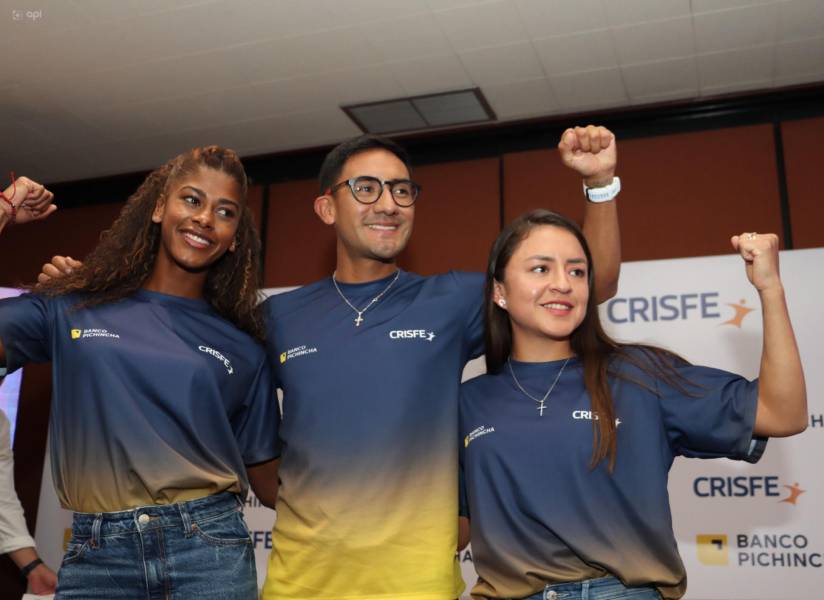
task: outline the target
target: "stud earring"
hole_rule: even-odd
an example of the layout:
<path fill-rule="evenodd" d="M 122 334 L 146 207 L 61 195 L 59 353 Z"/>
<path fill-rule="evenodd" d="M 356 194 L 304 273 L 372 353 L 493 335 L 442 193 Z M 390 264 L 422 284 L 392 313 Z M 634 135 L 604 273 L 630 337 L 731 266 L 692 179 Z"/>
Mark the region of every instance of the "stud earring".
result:
<path fill-rule="evenodd" d="M 500 299 L 498 303 L 501 308 L 505 308 L 506 306 L 506 300 L 502 298 L 503 299 Z"/>

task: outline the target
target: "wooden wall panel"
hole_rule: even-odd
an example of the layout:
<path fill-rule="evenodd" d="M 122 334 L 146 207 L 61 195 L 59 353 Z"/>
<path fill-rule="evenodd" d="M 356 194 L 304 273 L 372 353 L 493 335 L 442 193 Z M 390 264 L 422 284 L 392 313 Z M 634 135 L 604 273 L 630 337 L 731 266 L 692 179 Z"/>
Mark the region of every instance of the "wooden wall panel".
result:
<path fill-rule="evenodd" d="M 313 180 L 303 180 L 270 185 L 269 198 L 264 285 L 268 287 L 293 286 L 302 285 L 330 275 L 335 268 L 335 233 L 333 228 L 323 224 L 314 212 L 313 203 L 318 193 L 317 183 Z"/>
<path fill-rule="evenodd" d="M 824 118 L 817 118 L 785 122 L 781 124 L 790 212 L 794 248 L 824 247 L 824 208 L 818 175 L 824 162 L 824 147 L 821 142 L 824 138 Z"/>
<path fill-rule="evenodd" d="M 581 223 L 583 218 L 585 202 L 583 197 L 580 177 L 561 164 L 557 148 L 505 154 L 503 158 L 503 200 L 505 224 L 510 222 L 518 216 L 533 209 L 544 208 L 560 213 Z"/>
<path fill-rule="evenodd" d="M 499 231 L 500 217 L 500 200 L 499 160 L 495 158 L 424 166 L 414 169 L 413 178 L 423 186 L 423 192 L 416 205 L 415 225 L 410 243 L 398 262 L 404 269 L 425 275 L 444 272 L 451 269 L 484 272 L 490 247 Z"/>
<path fill-rule="evenodd" d="M 770 124 L 618 141 L 619 173 L 624 189 L 618 199 L 622 239 L 623 260 L 629 261 L 731 253 L 728 236 L 745 230 L 782 233 L 780 203 L 772 129 Z M 560 166 L 557 150 L 529 152 L 506 156 L 504 165 L 505 213 L 508 219 L 530 208 L 543 205 L 578 219 L 584 212 L 579 180 Z"/>
<path fill-rule="evenodd" d="M 0 275 L 0 285 L 14 287 L 22 283 L 33 283 L 41 269 L 42 264 L 49 261 L 54 254 L 67 255 L 80 260 L 93 249 L 99 238 L 100 233 L 110 226 L 122 207 L 122 203 L 114 203 L 59 210 L 46 220 L 19 226 L 10 226 L 5 229 L 0 237 L 0 256 L 5 257 Z M 7 257 L 14 257 L 11 261 Z"/>

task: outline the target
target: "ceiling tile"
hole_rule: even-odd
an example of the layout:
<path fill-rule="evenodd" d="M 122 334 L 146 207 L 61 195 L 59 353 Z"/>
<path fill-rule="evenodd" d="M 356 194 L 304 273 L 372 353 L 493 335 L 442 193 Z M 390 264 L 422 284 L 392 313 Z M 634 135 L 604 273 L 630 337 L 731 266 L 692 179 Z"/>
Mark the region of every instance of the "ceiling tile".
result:
<path fill-rule="evenodd" d="M 775 75 L 778 79 L 810 73 L 819 73 L 824 72 L 824 37 L 785 43 L 776 45 L 775 65 L 776 63 Z"/>
<path fill-rule="evenodd" d="M 432 14 L 428 13 L 377 23 L 371 22 L 359 26 L 364 42 L 372 45 L 383 59 L 387 61 L 407 60 L 437 54 L 446 54 L 452 51 L 450 44 Z"/>
<path fill-rule="evenodd" d="M 270 80 L 367 66 L 382 62 L 377 50 L 363 40 L 361 32 L 358 28 L 347 28 L 331 31 L 307 35 L 289 39 L 274 40 L 253 44 L 240 48 L 246 58 L 247 64 L 247 76 L 251 82 Z"/>
<path fill-rule="evenodd" d="M 742 92 L 749 91 L 767 90 L 774 86 L 772 78 L 761 80 L 753 80 L 745 82 L 736 82 L 704 87 L 701 88 L 701 97 L 703 98 L 731 94 L 738 94 Z"/>
<path fill-rule="evenodd" d="M 466 88 L 472 86 L 472 82 L 459 58 L 454 54 L 434 56 L 405 61 L 394 62 L 387 65 L 393 72 L 397 80 L 408 95 L 417 95 Z"/>
<path fill-rule="evenodd" d="M 151 14 L 163 13 L 186 8 L 191 6 L 205 4 L 214 4 L 219 0 L 118 0 L 114 2 L 110 0 L 69 0 L 82 12 L 87 16 L 90 22 L 97 23 L 103 23 Z M 56 0 L 65 3 L 67 0 Z"/>
<path fill-rule="evenodd" d="M 622 70 L 624 79 L 629 96 L 633 99 L 643 97 L 677 93 L 688 91 L 694 94 L 698 92 L 698 82 L 696 66 L 694 58 L 683 58 L 650 63 L 624 66 Z"/>
<path fill-rule="evenodd" d="M 467 6 L 474 6 L 495 1 L 497 0 L 426 0 L 426 3 L 429 8 L 434 11 L 456 8 Z"/>
<path fill-rule="evenodd" d="M 215 7 L 204 7 L 212 14 L 212 18 L 220 24 L 221 29 L 214 41 L 219 45 L 243 44 L 268 39 L 295 37 L 301 35 L 340 28 L 341 26 L 326 9 L 317 2 L 307 2 L 303 0 L 279 0 L 275 3 L 270 0 L 228 0 Z"/>
<path fill-rule="evenodd" d="M 774 49 L 772 45 L 701 55 L 696 57 L 698 68 L 700 89 L 717 88 L 730 85 L 756 81 L 762 82 L 771 80 L 773 71 L 773 63 Z"/>
<path fill-rule="evenodd" d="M 540 63 L 530 42 L 524 42 L 505 46 L 468 51 L 460 53 L 460 57 L 475 85 L 480 86 L 510 83 L 516 81 L 543 77 L 544 73 Z"/>
<path fill-rule="evenodd" d="M 824 3 L 820 0 L 794 0 L 778 6 L 779 15 L 776 41 L 788 41 L 806 38 L 824 36 Z"/>
<path fill-rule="evenodd" d="M 50 137 L 18 121 L 4 121 L 0 123 L 0 139 L 5 140 L 7 145 L 9 140 L 13 140 L 15 154 L 16 153 L 23 155 L 54 149 L 55 145 Z M 0 170 L 0 181 L 3 181 L 5 175 Z"/>
<path fill-rule="evenodd" d="M 527 40 L 529 35 L 520 20 L 513 4 L 508 0 L 500 0 L 496 2 L 435 12 L 436 19 L 455 50 L 460 51 L 484 47 L 501 45 Z"/>
<path fill-rule="evenodd" d="M 695 94 L 689 90 L 679 90 L 636 97 L 632 98 L 631 104 L 635 106 L 644 106 L 659 105 L 663 103 L 678 101 L 694 97 Z"/>
<path fill-rule="evenodd" d="M 767 44 L 774 42 L 778 13 L 777 4 L 766 4 L 733 9 L 719 12 L 707 13 L 694 16 L 694 23 L 697 51 L 701 53 Z"/>
<path fill-rule="evenodd" d="M 649 21 L 669 19 L 691 15 L 690 0 L 657 0 L 653 1 L 647 0 L 603 0 L 608 22 L 612 26 L 621 26 L 635 24 Z"/>
<path fill-rule="evenodd" d="M 622 64 L 628 64 L 689 56 L 693 55 L 695 51 L 692 27 L 692 17 L 687 17 L 614 28 L 615 43 L 618 54 Z"/>
<path fill-rule="evenodd" d="M 499 120 L 528 117 L 555 113 L 560 110 L 549 81 L 544 78 L 540 78 L 501 85 L 494 85 L 484 86 L 483 91 Z"/>
<path fill-rule="evenodd" d="M 540 39 L 535 40 L 533 44 L 547 74 L 556 75 L 574 72 L 616 67 L 618 62 L 612 35 L 608 29 Z"/>
<path fill-rule="evenodd" d="M 407 16 L 429 12 L 429 6 L 422 0 L 344 0 L 315 0 L 306 3 L 316 7 L 321 7 L 330 13 L 335 23 L 339 26 L 352 26 L 371 21 L 402 18 Z"/>
<path fill-rule="evenodd" d="M 579 112 L 585 109 L 589 109 L 614 106 L 619 104 L 626 103 L 628 99 L 620 69 L 615 68 L 590 71 L 549 77 L 556 98 L 560 107 L 568 111 Z"/>
<path fill-rule="evenodd" d="M 605 12 L 600 0 L 553 0 L 549 2 L 545 0 L 515 0 L 522 19 L 533 39 L 561 35 L 565 35 L 583 31 L 605 29 L 608 24 Z"/>
<path fill-rule="evenodd" d="M 726 10 L 731 8 L 750 7 L 762 4 L 768 4 L 787 0 L 690 0 L 693 14 Z"/>
<path fill-rule="evenodd" d="M 822 70 L 817 72 L 813 71 L 779 77 L 774 80 L 773 85 L 774 88 L 779 88 L 807 84 L 824 82 L 824 70 Z"/>

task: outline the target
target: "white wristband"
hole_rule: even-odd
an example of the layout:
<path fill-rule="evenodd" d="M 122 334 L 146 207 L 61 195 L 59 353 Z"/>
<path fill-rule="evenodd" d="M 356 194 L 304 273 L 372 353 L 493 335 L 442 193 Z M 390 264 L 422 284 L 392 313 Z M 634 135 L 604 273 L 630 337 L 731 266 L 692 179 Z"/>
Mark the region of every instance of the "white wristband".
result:
<path fill-rule="evenodd" d="M 598 203 L 606 202 L 612 200 L 617 196 L 621 189 L 621 185 L 619 177 L 613 177 L 612 182 L 606 186 L 594 188 L 588 187 L 584 183 L 583 187 L 585 196 L 589 202 Z"/>

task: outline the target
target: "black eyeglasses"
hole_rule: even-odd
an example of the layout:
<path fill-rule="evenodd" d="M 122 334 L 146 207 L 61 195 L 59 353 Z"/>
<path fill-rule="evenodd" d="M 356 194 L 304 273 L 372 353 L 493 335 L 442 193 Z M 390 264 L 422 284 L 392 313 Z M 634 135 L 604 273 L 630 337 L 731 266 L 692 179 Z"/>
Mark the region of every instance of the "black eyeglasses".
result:
<path fill-rule="evenodd" d="M 414 204 L 421 190 L 421 186 L 407 179 L 382 180 L 372 176 L 360 176 L 337 183 L 326 192 L 330 195 L 345 185 L 348 186 L 355 200 L 363 204 L 373 204 L 379 199 L 383 192 L 384 186 L 388 187 L 395 204 L 401 207 L 409 207 Z"/>

